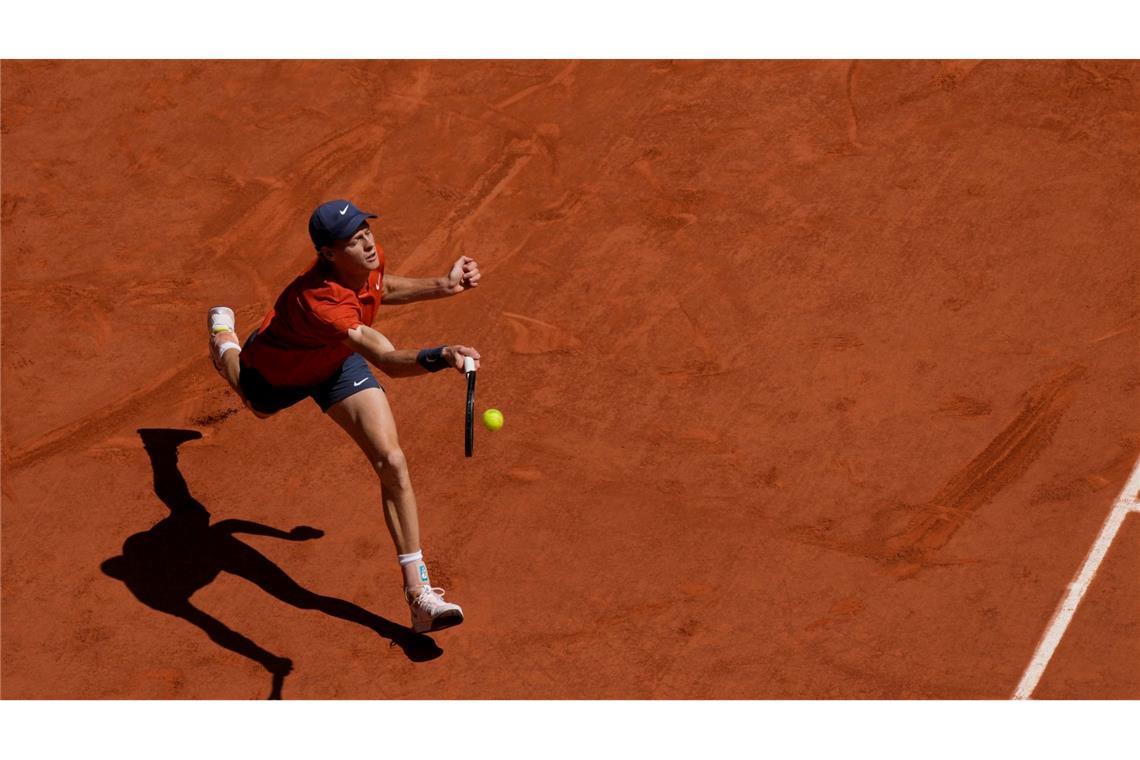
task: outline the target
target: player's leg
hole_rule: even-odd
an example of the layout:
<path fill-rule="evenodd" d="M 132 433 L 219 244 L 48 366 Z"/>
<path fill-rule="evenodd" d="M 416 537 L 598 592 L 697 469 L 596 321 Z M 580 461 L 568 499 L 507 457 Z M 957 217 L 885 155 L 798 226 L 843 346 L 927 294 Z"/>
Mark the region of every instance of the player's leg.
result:
<path fill-rule="evenodd" d="M 416 500 L 406 460 L 399 444 L 395 421 L 384 391 L 374 385 L 335 402 L 327 410 L 328 415 L 350 435 L 364 453 L 379 479 L 385 520 L 398 553 L 404 579 L 405 595 L 412 609 L 413 628 L 417 631 L 437 630 L 462 622 L 462 609 L 457 605 L 442 600 L 443 590 L 432 588 L 422 553 Z"/>
<path fill-rule="evenodd" d="M 235 316 L 233 311 L 227 307 L 218 306 L 210 309 L 207 315 L 210 338 L 211 358 L 216 369 L 238 394 L 242 395 L 239 383 L 240 371 L 239 355 L 241 348 L 236 332 Z"/>
<path fill-rule="evenodd" d="M 329 407 L 328 415 L 350 435 L 364 453 L 380 481 L 385 519 L 398 553 L 404 555 L 421 551 L 417 507 L 405 457 L 399 445 L 394 419 L 384 391 L 377 388 L 368 388 Z"/>
<path fill-rule="evenodd" d="M 210 339 L 210 347 L 211 359 L 216 369 L 248 408 L 259 418 L 265 418 L 272 415 L 257 411 L 249 402 L 241 387 L 240 380 L 241 373 L 240 358 L 241 347 L 236 332 L 235 314 L 230 308 L 218 306 L 210 309 L 207 316 Z"/>

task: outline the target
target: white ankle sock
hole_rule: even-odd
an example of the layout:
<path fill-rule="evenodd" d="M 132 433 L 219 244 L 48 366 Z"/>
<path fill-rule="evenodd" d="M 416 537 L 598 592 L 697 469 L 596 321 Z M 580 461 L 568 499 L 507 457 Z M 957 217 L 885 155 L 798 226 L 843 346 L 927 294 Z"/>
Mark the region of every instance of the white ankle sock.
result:
<path fill-rule="evenodd" d="M 407 554 L 398 554 L 398 559 L 401 566 L 404 566 L 416 561 L 422 560 L 423 556 L 422 549 L 415 552 Z"/>

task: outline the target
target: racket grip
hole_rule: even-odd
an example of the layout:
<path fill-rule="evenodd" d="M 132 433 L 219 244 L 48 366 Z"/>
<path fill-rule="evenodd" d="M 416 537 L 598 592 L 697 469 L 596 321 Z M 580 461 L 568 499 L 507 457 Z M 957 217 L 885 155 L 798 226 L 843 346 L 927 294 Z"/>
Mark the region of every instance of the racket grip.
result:
<path fill-rule="evenodd" d="M 475 366 L 474 359 L 469 356 L 464 356 L 463 368 L 465 373 L 470 373 L 475 371 Z"/>

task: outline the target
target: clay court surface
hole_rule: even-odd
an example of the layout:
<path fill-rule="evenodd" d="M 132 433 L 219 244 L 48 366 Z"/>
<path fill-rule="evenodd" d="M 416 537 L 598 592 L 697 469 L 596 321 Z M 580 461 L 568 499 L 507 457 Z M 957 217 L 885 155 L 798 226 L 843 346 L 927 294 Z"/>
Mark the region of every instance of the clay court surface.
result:
<path fill-rule="evenodd" d="M 554 62 L 3 62 L 2 697 L 33 698 L 604 698 L 1009 698 L 1140 454 L 1139 64 L 1126 62 Z M 392 274 L 439 276 L 461 252 L 481 262 L 482 286 L 455 299 L 382 309 L 375 325 L 400 347 L 466 342 L 483 352 L 477 406 L 503 409 L 505 429 L 477 434 L 474 458 L 462 457 L 464 381 L 455 373 L 385 381 L 415 483 L 432 577 L 468 614 L 464 625 L 409 644 L 394 552 L 383 523 L 375 477 L 354 444 L 309 401 L 264 422 L 245 411 L 208 362 L 204 310 L 231 304 L 243 339 L 313 254 L 304 225 L 315 204 L 339 196 L 382 214 L 375 226 Z M 1140 513 L 1126 518 L 1034 695 L 1046 698 L 1140 698 Z M 304 524 L 325 534 L 302 542 L 269 534 Z"/>

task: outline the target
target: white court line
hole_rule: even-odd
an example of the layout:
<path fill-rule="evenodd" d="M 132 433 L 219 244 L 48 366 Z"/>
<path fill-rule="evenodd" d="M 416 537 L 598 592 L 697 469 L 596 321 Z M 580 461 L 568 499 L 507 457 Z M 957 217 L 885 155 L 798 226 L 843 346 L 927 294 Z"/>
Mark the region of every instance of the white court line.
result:
<path fill-rule="evenodd" d="M 1127 513 L 1131 511 L 1140 512 L 1140 503 L 1136 498 L 1140 485 L 1140 460 L 1138 460 L 1122 492 L 1118 497 L 1075 579 L 1068 585 L 1068 592 L 1055 613 L 1012 697 L 1016 700 L 1029 699 L 1036 687 L 1087 589 L 1116 535 Z"/>

